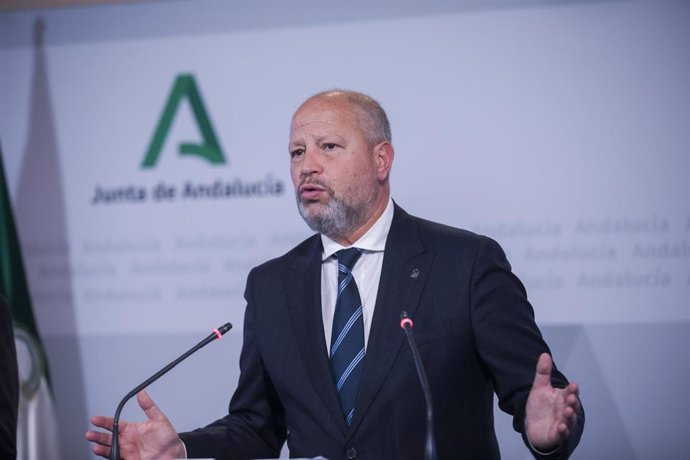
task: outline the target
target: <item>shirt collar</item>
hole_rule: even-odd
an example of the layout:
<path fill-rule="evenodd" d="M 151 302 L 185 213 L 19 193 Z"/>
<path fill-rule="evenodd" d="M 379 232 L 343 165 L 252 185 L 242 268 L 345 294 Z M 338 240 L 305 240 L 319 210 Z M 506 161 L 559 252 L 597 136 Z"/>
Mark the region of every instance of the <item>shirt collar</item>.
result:
<path fill-rule="evenodd" d="M 349 247 L 356 247 L 371 252 L 384 252 L 386 240 L 393 220 L 394 208 L 392 198 L 389 197 L 388 203 L 383 213 L 366 233 L 356 241 Z M 326 260 L 340 250 L 346 248 L 323 234 L 320 235 L 322 242 L 323 248 L 322 260 Z"/>

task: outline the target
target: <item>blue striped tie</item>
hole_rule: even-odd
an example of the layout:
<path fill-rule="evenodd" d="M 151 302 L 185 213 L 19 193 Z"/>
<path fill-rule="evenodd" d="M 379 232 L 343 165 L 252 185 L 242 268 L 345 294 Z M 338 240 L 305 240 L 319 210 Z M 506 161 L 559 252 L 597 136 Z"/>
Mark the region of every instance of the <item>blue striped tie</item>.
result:
<path fill-rule="evenodd" d="M 347 426 L 351 424 L 354 412 L 354 406 L 365 352 L 364 343 L 363 309 L 358 289 L 352 274 L 352 269 L 363 252 L 358 248 L 348 248 L 337 252 L 338 264 L 338 287 L 336 304 L 333 323 L 330 352 L 331 364 L 342 408 L 346 418 Z"/>

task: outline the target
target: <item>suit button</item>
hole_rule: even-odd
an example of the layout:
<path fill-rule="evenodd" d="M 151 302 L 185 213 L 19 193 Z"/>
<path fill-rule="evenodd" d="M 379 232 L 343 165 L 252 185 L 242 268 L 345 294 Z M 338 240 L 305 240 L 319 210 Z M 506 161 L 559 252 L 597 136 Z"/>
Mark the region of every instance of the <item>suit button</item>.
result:
<path fill-rule="evenodd" d="M 354 447 L 347 449 L 346 456 L 347 460 L 355 460 L 357 457 L 357 451 Z"/>

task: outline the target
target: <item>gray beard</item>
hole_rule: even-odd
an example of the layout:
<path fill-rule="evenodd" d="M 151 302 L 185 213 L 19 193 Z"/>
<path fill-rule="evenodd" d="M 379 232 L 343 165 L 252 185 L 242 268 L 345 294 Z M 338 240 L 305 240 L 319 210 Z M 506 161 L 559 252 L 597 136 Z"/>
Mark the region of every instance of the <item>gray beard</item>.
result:
<path fill-rule="evenodd" d="M 348 204 L 332 195 L 327 203 L 323 212 L 319 214 L 310 214 L 307 209 L 309 205 L 297 197 L 297 202 L 299 213 L 310 228 L 315 231 L 325 235 L 333 240 L 337 241 L 350 235 L 357 227 L 362 218 L 362 210 Z"/>

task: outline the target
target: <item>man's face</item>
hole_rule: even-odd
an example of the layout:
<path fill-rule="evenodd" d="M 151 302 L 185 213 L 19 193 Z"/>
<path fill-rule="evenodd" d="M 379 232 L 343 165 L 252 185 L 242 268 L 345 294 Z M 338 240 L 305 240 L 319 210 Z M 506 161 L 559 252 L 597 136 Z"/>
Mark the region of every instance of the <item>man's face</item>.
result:
<path fill-rule="evenodd" d="M 300 108 L 293 118 L 290 139 L 291 173 L 300 213 L 311 228 L 328 236 L 337 241 L 348 238 L 370 219 L 385 196 L 373 147 L 369 145 L 357 121 L 356 114 L 349 102 L 342 98 L 318 98 L 308 102 Z"/>

